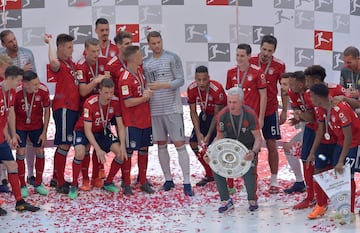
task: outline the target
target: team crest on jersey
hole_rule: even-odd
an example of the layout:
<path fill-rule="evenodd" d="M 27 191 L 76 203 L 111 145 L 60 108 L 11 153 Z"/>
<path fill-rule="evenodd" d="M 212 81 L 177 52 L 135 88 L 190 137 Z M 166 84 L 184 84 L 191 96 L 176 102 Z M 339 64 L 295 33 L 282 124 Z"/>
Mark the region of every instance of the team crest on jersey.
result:
<path fill-rule="evenodd" d="M 339 112 L 339 117 L 342 123 L 344 123 L 348 121 L 345 115 L 341 112 L 340 114 Z"/>
<path fill-rule="evenodd" d="M 114 113 L 114 108 L 112 107 L 109 108 L 109 112 L 110 114 Z"/>
<path fill-rule="evenodd" d="M 89 116 L 89 109 L 85 108 L 84 108 L 83 112 L 83 116 L 86 118 L 90 117 Z"/>
<path fill-rule="evenodd" d="M 129 89 L 127 85 L 125 85 L 121 87 L 122 91 L 122 95 L 129 95 Z"/>
<path fill-rule="evenodd" d="M 219 98 L 222 102 L 224 98 L 224 97 L 223 93 L 221 93 L 219 94 Z"/>
<path fill-rule="evenodd" d="M 41 96 L 36 96 L 35 99 L 35 101 L 40 101 L 41 100 Z"/>
<path fill-rule="evenodd" d="M 213 101 L 213 98 L 210 94 L 209 97 L 209 101 Z"/>
<path fill-rule="evenodd" d="M 223 122 L 219 122 L 219 129 L 220 131 L 224 131 L 224 123 Z"/>
<path fill-rule="evenodd" d="M 115 51 L 110 51 L 109 55 L 110 53 L 110 57 L 114 57 L 116 55 Z"/>
<path fill-rule="evenodd" d="M 271 67 L 268 71 L 269 74 L 272 75 L 274 74 L 274 71 Z"/>
<path fill-rule="evenodd" d="M 253 79 L 252 75 L 248 75 L 248 81 L 252 81 Z"/>
<path fill-rule="evenodd" d="M 103 72 L 104 72 L 105 68 L 104 65 L 100 65 L 99 68 L 100 71 Z"/>

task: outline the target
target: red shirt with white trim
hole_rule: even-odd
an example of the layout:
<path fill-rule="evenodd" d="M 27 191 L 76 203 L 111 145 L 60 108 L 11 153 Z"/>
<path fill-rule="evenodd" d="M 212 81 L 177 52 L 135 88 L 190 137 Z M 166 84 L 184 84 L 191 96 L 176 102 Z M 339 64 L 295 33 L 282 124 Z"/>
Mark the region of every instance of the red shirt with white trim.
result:
<path fill-rule="evenodd" d="M 17 87 L 16 91 L 16 95 L 14 108 L 16 116 L 16 129 L 19 130 L 28 131 L 37 130 L 43 127 L 43 116 L 44 108 L 50 107 L 50 102 L 49 91 L 45 84 L 42 83 L 41 82 L 37 92 L 33 93 L 26 93 L 27 103 L 28 107 L 31 108 L 30 123 L 26 123 L 27 118 L 27 114 L 25 108 L 24 88 L 21 86 Z M 33 99 L 33 103 L 31 107 L 31 105 Z"/>

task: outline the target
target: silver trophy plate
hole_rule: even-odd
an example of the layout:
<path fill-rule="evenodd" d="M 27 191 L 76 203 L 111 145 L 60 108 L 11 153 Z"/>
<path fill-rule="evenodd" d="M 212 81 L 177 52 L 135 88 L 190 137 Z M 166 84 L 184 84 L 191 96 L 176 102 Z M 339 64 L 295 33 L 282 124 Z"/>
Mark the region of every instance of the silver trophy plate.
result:
<path fill-rule="evenodd" d="M 237 140 L 226 138 L 215 141 L 209 146 L 207 150 L 207 154 L 210 159 L 209 165 L 213 170 L 217 174 L 226 178 L 234 178 L 242 176 L 250 169 L 252 162 L 244 160 L 244 156 L 248 153 L 248 150 L 245 145 L 244 145 Z"/>

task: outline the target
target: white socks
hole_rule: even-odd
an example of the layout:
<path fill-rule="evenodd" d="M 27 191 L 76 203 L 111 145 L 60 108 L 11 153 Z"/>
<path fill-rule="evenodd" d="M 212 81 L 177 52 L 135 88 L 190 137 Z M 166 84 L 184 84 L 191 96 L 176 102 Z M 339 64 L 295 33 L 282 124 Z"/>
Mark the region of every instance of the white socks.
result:
<path fill-rule="evenodd" d="M 302 164 L 299 158 L 297 158 L 294 156 L 290 155 L 290 152 L 285 152 L 285 154 L 291 169 L 292 169 L 295 176 L 296 182 L 300 182 L 304 181 L 302 171 Z"/>
<path fill-rule="evenodd" d="M 190 162 L 189 155 L 186 149 L 185 145 L 181 146 L 176 148 L 176 149 L 178 153 L 178 159 L 180 166 L 182 170 L 183 176 L 183 183 L 186 184 L 190 184 Z"/>
<path fill-rule="evenodd" d="M 160 165 L 164 175 L 166 181 L 168 181 L 172 180 L 172 178 L 170 170 L 170 157 L 167 149 L 167 145 L 166 144 L 164 145 L 158 145 L 158 154 Z"/>

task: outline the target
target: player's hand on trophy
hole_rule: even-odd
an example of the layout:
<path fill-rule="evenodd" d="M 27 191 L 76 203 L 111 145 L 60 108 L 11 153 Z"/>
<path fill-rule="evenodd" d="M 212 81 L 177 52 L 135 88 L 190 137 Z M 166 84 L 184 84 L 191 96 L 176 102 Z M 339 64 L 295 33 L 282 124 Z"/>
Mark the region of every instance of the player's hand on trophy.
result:
<path fill-rule="evenodd" d="M 244 157 L 244 160 L 249 161 L 250 161 L 254 160 L 256 153 L 254 151 L 250 150 L 249 150 Z"/>

